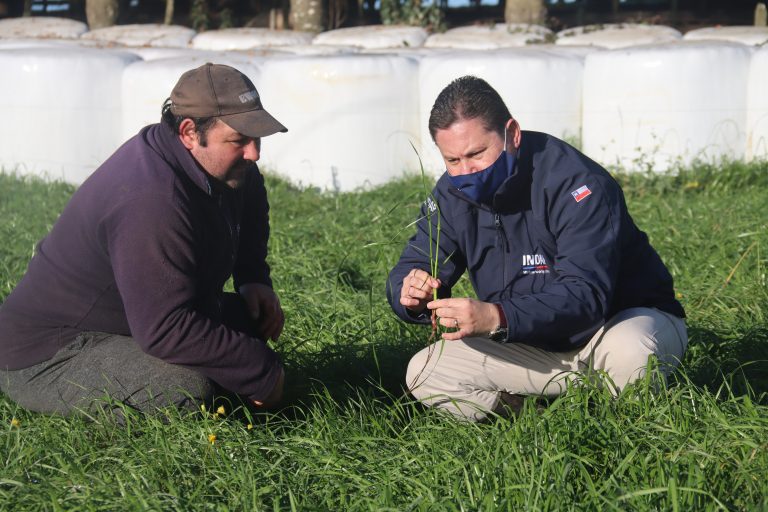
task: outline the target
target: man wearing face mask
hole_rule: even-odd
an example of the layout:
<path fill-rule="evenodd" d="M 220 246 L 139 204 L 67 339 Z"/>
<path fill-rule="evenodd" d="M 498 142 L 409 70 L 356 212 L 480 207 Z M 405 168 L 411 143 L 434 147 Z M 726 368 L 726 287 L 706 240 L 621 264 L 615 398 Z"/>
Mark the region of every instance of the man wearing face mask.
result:
<path fill-rule="evenodd" d="M 599 165 L 563 141 L 543 133 L 522 131 L 499 95 L 487 82 L 467 75 L 452 82 L 438 96 L 430 114 L 429 130 L 448 167 L 424 205 L 414 234 L 388 278 L 387 297 L 395 313 L 406 322 L 429 323 L 433 312 L 444 331 L 443 340 L 417 353 L 409 364 L 406 383 L 416 399 L 467 420 L 482 421 L 491 413 L 506 413 L 520 403 L 520 395 L 558 396 L 576 376 L 598 370 L 606 373 L 617 391 L 644 375 L 649 356 L 657 357 L 661 374 L 665 376 L 678 364 L 688 344 L 683 309 L 674 297 L 672 277 L 642 231 L 633 224 L 618 183 Z M 452 297 L 452 288 L 466 270 L 478 298 Z M 430 243 L 435 250 L 439 226 L 438 278 L 430 276 Z"/>
<path fill-rule="evenodd" d="M 232 67 L 208 63 L 182 75 L 162 109 L 162 123 L 149 125 L 124 144 L 78 188 L 50 232 L 38 246 L 25 275 L 0 308 L 0 390 L 23 407 L 45 413 L 72 414 L 114 404 L 149 413 L 167 405 L 194 411 L 222 391 L 238 395 L 256 406 L 276 405 L 283 391 L 283 366 L 266 341 L 279 339 L 285 321 L 266 260 L 269 231 L 269 208 L 264 180 L 255 163 L 260 158 L 261 138 L 288 130 L 265 110 L 251 79 Z M 225 293 L 222 289 L 231 276 L 237 293 Z"/>

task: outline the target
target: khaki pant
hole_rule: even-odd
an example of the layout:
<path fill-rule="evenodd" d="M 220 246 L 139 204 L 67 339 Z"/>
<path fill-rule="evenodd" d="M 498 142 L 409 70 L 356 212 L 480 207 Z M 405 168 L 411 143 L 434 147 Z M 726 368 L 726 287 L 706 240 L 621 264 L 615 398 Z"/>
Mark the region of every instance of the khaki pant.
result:
<path fill-rule="evenodd" d="M 520 343 L 501 344 L 485 338 L 467 338 L 456 341 L 440 341 L 417 353 L 410 361 L 407 373 L 406 382 L 413 396 L 428 405 L 440 408 L 462 418 L 474 421 L 484 420 L 490 411 L 498 410 L 504 394 L 556 396 L 562 393 L 574 373 L 592 369 L 605 371 L 619 390 L 644 375 L 649 356 L 656 356 L 660 370 L 665 377 L 677 366 L 687 346 L 687 330 L 682 319 L 654 308 L 632 308 L 620 312 L 608 321 L 584 347 L 568 352 L 551 352 Z"/>

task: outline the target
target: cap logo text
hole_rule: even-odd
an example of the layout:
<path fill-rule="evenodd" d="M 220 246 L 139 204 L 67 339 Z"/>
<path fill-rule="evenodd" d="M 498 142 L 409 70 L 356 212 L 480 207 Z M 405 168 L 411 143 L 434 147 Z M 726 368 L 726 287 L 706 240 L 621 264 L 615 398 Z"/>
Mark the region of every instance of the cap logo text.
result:
<path fill-rule="evenodd" d="M 255 90 L 253 91 L 249 91 L 240 95 L 239 96 L 239 100 L 243 103 L 247 103 L 253 101 L 257 98 L 258 98 L 258 94 Z"/>

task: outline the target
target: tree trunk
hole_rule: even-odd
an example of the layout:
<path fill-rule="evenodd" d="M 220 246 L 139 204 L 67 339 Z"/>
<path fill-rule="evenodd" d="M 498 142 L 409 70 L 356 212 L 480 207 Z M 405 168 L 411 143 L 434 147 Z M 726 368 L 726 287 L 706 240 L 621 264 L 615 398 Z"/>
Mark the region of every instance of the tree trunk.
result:
<path fill-rule="evenodd" d="M 290 3 L 291 8 L 289 17 L 293 30 L 312 32 L 319 32 L 323 30 L 323 23 L 324 13 L 322 0 L 291 0 Z"/>
<path fill-rule="evenodd" d="M 764 27 L 768 25 L 768 12 L 765 3 L 758 3 L 755 8 L 754 19 L 754 25 L 757 26 Z"/>
<path fill-rule="evenodd" d="M 164 25 L 171 25 L 173 21 L 174 9 L 174 0 L 166 0 L 166 4 L 164 20 Z"/>
<path fill-rule="evenodd" d="M 117 19 L 119 10 L 119 0 L 86 0 L 86 16 L 88 25 L 90 30 L 106 27 L 114 25 Z"/>
<path fill-rule="evenodd" d="M 272 8 L 269 12 L 269 28 L 273 30 L 285 30 L 285 18 L 283 9 L 276 8 Z"/>
<path fill-rule="evenodd" d="M 23 17 L 27 17 L 31 16 L 32 0 L 24 0 L 23 11 Z"/>
<path fill-rule="evenodd" d="M 541 24 L 545 23 L 546 11 L 544 4 L 544 0 L 506 0 L 505 11 L 505 23 L 518 23 Z"/>

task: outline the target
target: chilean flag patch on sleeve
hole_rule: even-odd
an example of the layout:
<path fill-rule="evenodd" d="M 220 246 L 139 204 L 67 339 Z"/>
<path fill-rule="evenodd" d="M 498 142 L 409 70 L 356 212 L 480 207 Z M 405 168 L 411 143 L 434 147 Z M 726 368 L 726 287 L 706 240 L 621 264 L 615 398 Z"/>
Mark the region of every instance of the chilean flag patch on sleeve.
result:
<path fill-rule="evenodd" d="M 592 193 L 588 186 L 584 185 L 571 192 L 571 194 L 574 198 L 577 203 L 581 201 L 587 197 Z"/>

